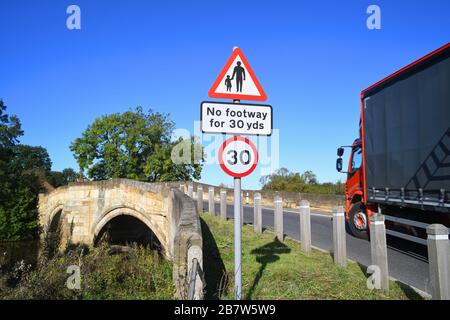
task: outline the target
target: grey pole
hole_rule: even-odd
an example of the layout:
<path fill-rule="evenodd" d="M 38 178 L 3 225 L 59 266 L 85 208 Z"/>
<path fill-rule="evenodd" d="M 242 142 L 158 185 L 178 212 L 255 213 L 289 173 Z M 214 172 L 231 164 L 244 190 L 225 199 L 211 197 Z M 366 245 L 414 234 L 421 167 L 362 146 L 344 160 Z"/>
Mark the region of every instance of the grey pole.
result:
<path fill-rule="evenodd" d="M 209 187 L 208 192 L 208 210 L 210 214 L 215 215 L 215 209 L 214 192 L 214 187 Z"/>
<path fill-rule="evenodd" d="M 241 244 L 241 232 L 242 228 L 241 221 L 241 214 L 240 210 L 241 206 L 241 178 L 235 178 L 234 181 L 234 249 L 235 253 L 234 260 L 235 286 L 235 299 L 240 301 L 241 297 L 242 279 L 241 280 L 242 272 L 242 267 L 241 263 L 242 259 Z"/>
<path fill-rule="evenodd" d="M 341 206 L 337 206 L 339 207 L 334 208 L 333 217 L 333 237 L 334 250 L 333 252 L 335 265 L 336 264 L 341 267 L 346 267 L 347 263 L 346 244 L 345 221 L 344 208 Z"/>
<path fill-rule="evenodd" d="M 197 189 L 197 209 L 199 214 L 203 213 L 203 190 L 202 186 L 198 186 Z"/>
<path fill-rule="evenodd" d="M 282 199 L 279 195 L 274 198 L 274 205 L 275 209 L 274 216 L 274 227 L 276 236 L 279 241 L 283 241 L 283 235 L 284 237 L 283 228 L 283 208 Z"/>
<path fill-rule="evenodd" d="M 262 213 L 261 202 L 262 198 L 260 193 L 255 193 L 254 196 L 254 231 L 257 233 L 262 233 Z"/>
<path fill-rule="evenodd" d="M 193 186 L 194 185 L 190 184 L 188 186 L 188 196 L 192 198 L 193 196 Z"/>
<path fill-rule="evenodd" d="M 227 216 L 227 193 L 225 189 L 221 189 L 220 192 L 220 217 L 226 220 Z"/>
<path fill-rule="evenodd" d="M 310 210 L 310 205 L 309 201 L 305 200 L 301 200 L 299 208 L 300 218 L 300 228 L 301 242 L 301 246 L 302 250 L 306 253 L 309 253 L 311 250 L 311 233 Z"/>
<path fill-rule="evenodd" d="M 432 296 L 433 300 L 450 300 L 450 257 L 449 230 L 443 225 L 437 224 L 433 224 L 427 227 L 427 232 L 428 236 L 427 240 L 429 263 L 429 276 L 431 284 Z"/>
<path fill-rule="evenodd" d="M 371 253 L 372 265 L 377 266 L 380 271 L 380 289 L 389 290 L 389 279 L 388 264 L 387 251 L 386 238 L 385 217 L 379 213 L 371 216 L 370 221 L 370 237 Z"/>
<path fill-rule="evenodd" d="M 184 184 L 180 184 L 180 191 L 183 193 L 185 193 L 185 188 Z"/>
<path fill-rule="evenodd" d="M 241 178 L 234 178 L 234 244 L 235 254 L 234 259 L 235 267 L 234 265 L 235 279 L 235 300 L 241 300 L 242 280 L 242 252 L 241 235 L 243 219 L 243 210 L 241 194 Z M 239 104 L 241 100 L 234 99 L 233 102 Z"/>

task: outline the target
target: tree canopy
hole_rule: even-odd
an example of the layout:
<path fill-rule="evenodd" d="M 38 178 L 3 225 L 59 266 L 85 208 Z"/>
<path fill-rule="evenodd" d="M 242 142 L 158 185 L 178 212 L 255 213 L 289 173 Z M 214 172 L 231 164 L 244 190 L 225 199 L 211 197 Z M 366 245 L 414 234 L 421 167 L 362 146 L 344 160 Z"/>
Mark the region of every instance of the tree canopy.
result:
<path fill-rule="evenodd" d="M 19 119 L 15 116 L 11 116 L 6 113 L 6 107 L 0 99 L 0 239 L 7 240 L 17 240 L 35 237 L 38 231 L 37 212 L 37 208 L 38 194 L 41 190 L 39 178 L 36 174 L 37 171 L 47 170 L 51 164 L 45 149 L 38 147 L 32 147 L 19 144 L 19 138 L 23 133 Z"/>
<path fill-rule="evenodd" d="M 260 179 L 264 191 L 265 190 L 296 192 L 334 194 L 343 194 L 344 190 L 344 186 L 341 182 L 333 183 L 319 183 L 316 176 L 313 172 L 308 170 L 303 173 L 291 172 L 286 168 L 282 168 L 270 175 L 264 176 Z"/>
<path fill-rule="evenodd" d="M 72 168 L 67 168 L 60 171 L 62 172 L 56 171 L 51 171 L 47 174 L 46 179 L 50 184 L 52 186 L 56 188 L 61 186 L 66 185 L 71 182 L 75 182 L 79 177 L 79 174 L 75 172 Z"/>
<path fill-rule="evenodd" d="M 72 142 L 70 147 L 82 173 L 94 180 L 101 180 L 113 178 L 126 178 L 152 182 L 157 181 L 169 181 L 199 179 L 201 174 L 202 165 L 193 161 L 188 163 L 174 163 L 171 158 L 171 153 L 174 146 L 182 140 L 171 141 L 171 136 L 174 129 L 174 123 L 170 120 L 169 115 L 151 111 L 144 113 L 140 106 L 132 110 L 122 113 L 116 113 L 98 118 L 83 132 L 81 137 Z"/>
<path fill-rule="evenodd" d="M 71 169 L 65 169 L 61 172 L 51 171 L 51 161 L 47 150 L 40 146 L 32 146 L 20 144 L 19 138 L 24 134 L 19 120 L 16 116 L 7 114 L 4 102 L 0 99 L 0 240 L 17 240 L 33 238 L 38 235 L 38 194 L 45 191 L 42 182 L 47 181 L 55 187 L 65 184 L 76 179 L 76 173 Z"/>

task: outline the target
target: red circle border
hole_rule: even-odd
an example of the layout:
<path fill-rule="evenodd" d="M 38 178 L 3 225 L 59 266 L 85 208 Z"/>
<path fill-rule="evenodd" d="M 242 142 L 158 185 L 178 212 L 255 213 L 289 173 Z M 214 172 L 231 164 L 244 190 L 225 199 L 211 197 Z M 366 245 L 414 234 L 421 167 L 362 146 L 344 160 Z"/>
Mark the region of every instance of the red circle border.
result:
<path fill-rule="evenodd" d="M 248 139 L 241 136 L 234 136 L 224 141 L 224 142 L 219 149 L 218 156 L 218 158 L 220 166 L 224 172 L 231 176 L 235 178 L 242 178 L 247 176 L 252 173 L 255 169 L 258 163 L 259 157 L 258 152 L 255 145 L 254 146 L 253 142 Z M 255 160 L 253 164 L 248 170 L 244 172 L 239 174 L 233 172 L 226 167 L 223 161 L 223 152 L 227 145 L 235 141 L 241 141 L 249 145 L 252 149 L 255 155 Z"/>

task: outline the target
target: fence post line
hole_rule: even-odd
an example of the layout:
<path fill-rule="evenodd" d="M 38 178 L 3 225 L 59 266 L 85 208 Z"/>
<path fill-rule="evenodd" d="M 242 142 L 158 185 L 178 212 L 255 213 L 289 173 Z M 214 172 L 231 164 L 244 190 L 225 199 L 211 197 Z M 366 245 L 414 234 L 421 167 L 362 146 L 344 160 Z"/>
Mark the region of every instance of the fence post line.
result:
<path fill-rule="evenodd" d="M 346 237 L 345 224 L 345 215 L 343 206 L 339 206 L 334 208 L 333 213 L 333 242 L 334 248 L 333 253 L 335 265 L 336 264 L 341 267 L 347 267 Z"/>
<path fill-rule="evenodd" d="M 449 231 L 444 225 L 437 224 L 433 224 L 427 227 L 427 240 L 429 267 L 429 277 L 431 284 L 431 291 L 433 300 L 450 300 L 450 242 L 448 237 Z"/>
<path fill-rule="evenodd" d="M 221 189 L 220 192 L 220 215 L 225 221 L 227 218 L 227 193 L 226 189 Z"/>
<path fill-rule="evenodd" d="M 188 184 L 188 196 L 192 198 L 193 196 L 193 186 L 190 182 L 190 184 Z"/>
<path fill-rule="evenodd" d="M 378 266 L 380 270 L 380 289 L 389 290 L 389 275 L 388 266 L 387 249 L 386 238 L 385 217 L 380 214 L 373 214 L 370 219 L 370 237 L 371 253 L 372 265 Z"/>
<path fill-rule="evenodd" d="M 197 189 L 197 209 L 199 214 L 203 213 L 203 190 L 202 186 L 198 186 Z"/>
<path fill-rule="evenodd" d="M 304 252 L 307 253 L 311 252 L 311 233 L 310 210 L 310 205 L 309 201 L 303 199 L 300 203 L 299 209 L 300 219 L 300 223 L 301 247 Z"/>
<path fill-rule="evenodd" d="M 283 205 L 282 198 L 279 196 L 275 196 L 274 201 L 274 210 L 275 208 L 274 215 L 274 227 L 276 236 L 279 241 L 283 241 L 284 236 L 283 229 Z"/>
<path fill-rule="evenodd" d="M 262 216 L 261 199 L 261 194 L 259 193 L 255 193 L 254 196 L 254 231 L 257 233 L 262 233 Z"/>
<path fill-rule="evenodd" d="M 215 206 L 214 191 L 214 187 L 209 187 L 208 192 L 208 211 L 210 214 L 215 215 Z"/>

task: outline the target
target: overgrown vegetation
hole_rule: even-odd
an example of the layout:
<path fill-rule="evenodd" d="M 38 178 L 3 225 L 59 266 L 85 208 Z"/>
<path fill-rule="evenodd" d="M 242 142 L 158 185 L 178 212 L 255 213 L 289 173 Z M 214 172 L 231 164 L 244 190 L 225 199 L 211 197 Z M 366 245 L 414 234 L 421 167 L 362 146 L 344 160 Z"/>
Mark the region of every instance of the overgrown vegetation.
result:
<path fill-rule="evenodd" d="M 134 299 L 173 299 L 175 290 L 172 279 L 172 264 L 158 255 L 158 253 L 142 247 L 136 246 L 127 253 L 112 254 L 108 246 L 105 244 L 98 247 L 92 248 L 75 247 L 62 254 L 57 254 L 50 258 L 44 255 L 39 258 L 36 268 L 32 271 L 30 267 L 20 262 L 8 273 L 0 278 L 0 299 Z M 79 266 L 81 277 L 80 289 L 68 289 L 66 283 L 71 274 L 67 273 L 67 268 L 72 265 Z"/>
<path fill-rule="evenodd" d="M 273 233 L 266 231 L 260 235 L 255 233 L 252 226 L 244 226 L 242 234 L 242 278 L 243 298 L 248 299 L 375 299 L 417 299 L 421 297 L 411 290 L 403 287 L 397 283 L 391 282 L 389 293 L 381 291 L 367 289 L 365 273 L 357 263 L 349 263 L 348 267 L 344 269 L 334 265 L 331 255 L 314 249 L 309 255 L 302 253 L 298 242 L 287 239 L 282 243 L 274 239 Z M 203 242 L 205 255 L 204 264 L 207 287 L 207 299 L 234 299 L 233 289 L 234 284 L 233 271 L 234 255 L 233 236 L 233 220 L 224 221 L 218 217 L 207 214 L 202 214 L 202 222 Z"/>
<path fill-rule="evenodd" d="M 337 194 L 339 195 L 344 194 L 345 186 L 342 182 L 339 181 L 335 183 L 319 183 L 315 174 L 311 171 L 306 171 L 303 173 L 294 173 L 285 168 L 281 168 L 272 174 L 265 176 L 260 179 L 262 186 L 262 190 L 295 192 L 327 194 Z"/>

